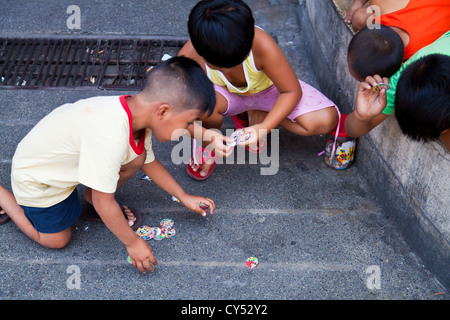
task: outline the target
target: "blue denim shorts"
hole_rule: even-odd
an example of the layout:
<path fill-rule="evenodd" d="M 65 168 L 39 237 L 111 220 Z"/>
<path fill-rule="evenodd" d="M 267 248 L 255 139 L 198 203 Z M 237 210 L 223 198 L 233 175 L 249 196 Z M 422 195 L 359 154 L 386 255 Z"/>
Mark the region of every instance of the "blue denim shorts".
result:
<path fill-rule="evenodd" d="M 56 233 L 64 230 L 72 226 L 81 214 L 81 205 L 78 197 L 77 188 L 75 188 L 71 195 L 63 201 L 47 208 L 41 208 L 21 206 L 24 210 L 25 215 L 37 231 L 43 233 Z"/>

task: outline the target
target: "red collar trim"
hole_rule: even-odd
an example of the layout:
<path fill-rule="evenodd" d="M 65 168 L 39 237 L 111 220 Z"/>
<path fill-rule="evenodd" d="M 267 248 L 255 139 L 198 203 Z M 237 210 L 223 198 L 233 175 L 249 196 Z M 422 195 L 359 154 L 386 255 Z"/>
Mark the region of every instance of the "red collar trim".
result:
<path fill-rule="evenodd" d="M 124 95 L 119 98 L 123 108 L 127 114 L 129 123 L 129 143 L 132 148 L 137 155 L 139 155 L 143 153 L 145 149 L 145 132 L 140 136 L 137 146 L 136 144 L 133 137 L 132 116 L 131 112 L 126 101 L 126 97 L 131 97 L 131 95 Z"/>

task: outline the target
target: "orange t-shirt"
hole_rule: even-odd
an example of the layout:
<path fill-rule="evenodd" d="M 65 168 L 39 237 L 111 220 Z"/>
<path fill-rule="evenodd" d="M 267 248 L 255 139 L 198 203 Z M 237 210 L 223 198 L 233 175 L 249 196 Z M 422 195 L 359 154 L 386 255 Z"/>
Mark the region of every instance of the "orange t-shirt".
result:
<path fill-rule="evenodd" d="M 397 27 L 407 32 L 410 38 L 409 43 L 404 52 L 404 60 L 408 59 L 416 52 L 425 46 L 429 45 L 440 37 L 446 32 L 450 30 L 450 0 L 410 0 L 407 6 L 400 10 L 380 16 L 380 23 L 384 25 Z"/>

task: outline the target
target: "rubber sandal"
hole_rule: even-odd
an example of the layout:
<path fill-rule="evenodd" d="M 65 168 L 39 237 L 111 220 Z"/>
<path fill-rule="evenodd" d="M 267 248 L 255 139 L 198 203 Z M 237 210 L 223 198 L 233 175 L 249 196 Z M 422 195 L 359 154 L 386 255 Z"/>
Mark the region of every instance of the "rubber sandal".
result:
<path fill-rule="evenodd" d="M 10 219 L 8 215 L 7 216 L 6 212 L 2 214 L 0 214 L 0 225 L 7 223 Z M 0 211 L 2 211 L 2 209 L 0 206 Z"/>
<path fill-rule="evenodd" d="M 193 148 L 195 151 L 194 155 L 193 153 L 194 163 L 198 165 L 199 167 L 197 171 L 194 171 L 191 166 L 187 163 L 187 172 L 190 177 L 196 180 L 201 181 L 202 181 L 208 178 L 211 174 L 216 164 L 215 160 L 212 164 L 208 172 L 205 176 L 201 176 L 200 173 L 202 169 L 202 166 L 207 160 L 216 158 L 215 154 L 211 151 L 207 149 L 202 146 L 195 147 L 196 145 L 195 139 L 193 139 Z"/>
<path fill-rule="evenodd" d="M 85 202 L 82 207 L 82 211 L 79 218 L 86 221 L 101 222 L 103 222 L 93 206 L 93 205 L 89 204 L 91 203 Z M 142 214 L 137 211 L 137 210 L 128 206 L 127 206 L 134 215 L 136 219 L 131 227 L 135 232 L 140 226 L 142 226 L 143 219 Z M 122 204 L 118 203 L 120 207 L 125 218 L 128 220 L 128 216 L 126 215 L 125 210 Z"/>
<path fill-rule="evenodd" d="M 234 115 L 232 117 L 233 122 L 235 125 L 236 129 L 241 129 L 245 127 L 248 127 L 249 125 L 247 112 L 245 112 L 240 114 Z"/>

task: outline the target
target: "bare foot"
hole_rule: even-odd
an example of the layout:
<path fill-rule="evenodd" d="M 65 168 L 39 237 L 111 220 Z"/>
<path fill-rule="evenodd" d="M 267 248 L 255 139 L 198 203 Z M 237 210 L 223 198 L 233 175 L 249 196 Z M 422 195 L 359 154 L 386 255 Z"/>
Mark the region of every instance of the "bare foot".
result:
<path fill-rule="evenodd" d="M 128 223 L 130 227 L 133 226 L 136 220 L 136 218 L 135 216 L 127 206 L 123 205 L 121 206 L 124 208 L 125 214 L 126 214 L 128 219 Z"/>
<path fill-rule="evenodd" d="M 135 221 L 136 221 L 136 217 L 135 216 L 127 206 L 123 205 L 122 206 L 127 216 L 129 226 L 133 226 Z M 86 188 L 84 194 L 84 196 L 85 200 L 93 206 L 92 199 L 92 189 L 90 188 Z"/>
<path fill-rule="evenodd" d="M 202 168 L 199 175 L 203 177 L 207 175 L 210 169 L 210 168 L 214 162 L 214 160 L 212 159 L 208 159 L 202 164 Z M 192 157 L 189 162 L 189 164 L 194 172 L 196 172 L 199 170 L 200 166 L 196 164 L 195 163 Z"/>
<path fill-rule="evenodd" d="M 352 19 L 353 13 L 364 6 L 364 4 L 369 0 L 354 0 L 352 4 L 350 6 L 343 14 L 343 19 L 347 24 L 351 24 L 352 23 Z"/>

